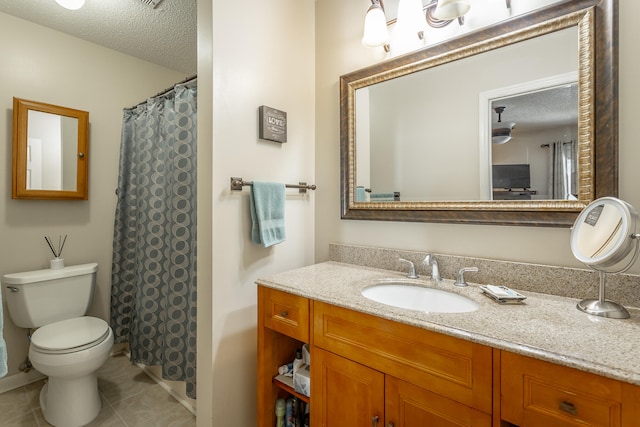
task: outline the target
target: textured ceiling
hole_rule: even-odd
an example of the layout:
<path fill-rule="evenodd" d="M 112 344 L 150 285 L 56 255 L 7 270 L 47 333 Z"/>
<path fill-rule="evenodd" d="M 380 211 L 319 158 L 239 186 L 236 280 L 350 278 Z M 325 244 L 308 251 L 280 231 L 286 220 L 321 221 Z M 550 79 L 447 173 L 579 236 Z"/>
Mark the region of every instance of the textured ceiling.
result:
<path fill-rule="evenodd" d="M 154 9 L 146 5 L 141 0 L 87 0 L 81 9 L 73 11 L 62 8 L 53 0 L 0 0 L 0 11 L 117 51 L 190 75 L 196 74 L 197 68 L 197 15 L 196 0 L 164 0 Z"/>
<path fill-rule="evenodd" d="M 502 122 L 507 123 L 511 122 L 516 123 L 516 130 L 529 132 L 538 131 L 551 127 L 576 126 L 578 119 L 578 84 L 558 86 L 554 88 L 510 97 L 492 102 L 492 108 L 503 105 L 505 109 L 501 116 Z M 497 114 L 492 111 L 493 128 L 500 127 L 497 123 Z"/>

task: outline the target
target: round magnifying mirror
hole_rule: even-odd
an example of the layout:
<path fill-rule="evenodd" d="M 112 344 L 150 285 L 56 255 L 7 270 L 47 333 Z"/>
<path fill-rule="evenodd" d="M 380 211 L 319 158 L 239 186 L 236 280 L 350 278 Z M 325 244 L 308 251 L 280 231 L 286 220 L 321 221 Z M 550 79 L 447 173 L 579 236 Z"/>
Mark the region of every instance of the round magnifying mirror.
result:
<path fill-rule="evenodd" d="M 580 310 L 590 314 L 613 318 L 628 318 L 629 314 L 625 308 L 618 304 L 605 299 L 605 282 L 607 273 L 618 273 L 628 270 L 638 257 L 638 237 L 636 233 L 637 213 L 631 205 L 619 199 L 612 197 L 603 197 L 589 204 L 579 215 L 574 224 L 571 234 L 571 249 L 575 257 L 580 261 L 591 268 L 600 272 L 600 292 L 599 299 L 581 301 L 577 306 Z"/>

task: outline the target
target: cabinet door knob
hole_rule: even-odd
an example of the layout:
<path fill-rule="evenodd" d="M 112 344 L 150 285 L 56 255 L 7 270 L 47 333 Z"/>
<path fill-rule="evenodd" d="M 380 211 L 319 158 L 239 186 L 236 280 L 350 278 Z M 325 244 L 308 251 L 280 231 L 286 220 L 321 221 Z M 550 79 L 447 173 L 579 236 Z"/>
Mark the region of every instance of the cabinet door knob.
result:
<path fill-rule="evenodd" d="M 573 403 L 565 401 L 562 401 L 559 405 L 559 409 L 564 412 L 568 413 L 572 415 L 577 415 L 577 409 Z"/>
<path fill-rule="evenodd" d="M 394 423 L 393 422 L 389 422 L 391 423 L 388 423 L 388 427 L 394 427 Z"/>
<path fill-rule="evenodd" d="M 372 427 L 377 427 L 378 425 L 379 417 L 377 416 L 373 416 L 372 419 Z"/>
<path fill-rule="evenodd" d="M 281 317 L 285 317 L 285 319 L 288 315 L 288 312 L 284 310 L 282 310 L 281 312 L 280 310 L 280 315 Z"/>

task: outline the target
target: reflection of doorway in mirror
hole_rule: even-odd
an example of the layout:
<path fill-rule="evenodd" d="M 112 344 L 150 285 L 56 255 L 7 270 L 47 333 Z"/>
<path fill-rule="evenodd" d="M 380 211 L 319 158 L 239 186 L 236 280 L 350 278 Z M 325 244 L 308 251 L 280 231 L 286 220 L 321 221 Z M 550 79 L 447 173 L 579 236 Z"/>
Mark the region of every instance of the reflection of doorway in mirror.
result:
<path fill-rule="evenodd" d="M 481 192 L 490 196 L 491 200 L 575 200 L 577 195 L 577 160 L 574 151 L 577 146 L 578 136 L 578 76 L 576 71 L 562 74 L 486 92 L 480 94 L 481 137 L 481 152 L 487 156 L 481 160 L 481 165 L 491 165 L 491 168 L 481 168 Z M 495 181 L 492 171 L 496 165 L 528 165 L 530 188 L 494 188 Z M 504 126 L 507 121 L 510 125 L 515 123 L 511 132 L 512 139 L 503 144 L 493 144 L 492 139 L 492 130 Z M 550 148 L 558 143 L 565 147 L 564 141 L 572 147 L 564 163 L 555 159 L 557 152 Z M 563 191 L 558 191 L 558 181 L 564 181 Z M 505 107 L 501 115 L 496 113 L 496 107 Z M 566 166 L 560 172 L 557 167 L 562 164 Z"/>
<path fill-rule="evenodd" d="M 27 157 L 27 173 L 26 180 L 27 189 L 42 188 L 42 163 L 41 140 L 37 138 L 28 138 Z"/>
<path fill-rule="evenodd" d="M 28 125 L 29 145 L 34 138 L 39 141 L 38 153 L 31 153 L 39 155 L 38 163 L 33 163 L 31 170 L 31 185 L 27 184 L 27 189 L 50 190 L 62 190 L 62 133 L 63 133 L 61 116 L 53 114 L 30 110 L 28 117 Z"/>

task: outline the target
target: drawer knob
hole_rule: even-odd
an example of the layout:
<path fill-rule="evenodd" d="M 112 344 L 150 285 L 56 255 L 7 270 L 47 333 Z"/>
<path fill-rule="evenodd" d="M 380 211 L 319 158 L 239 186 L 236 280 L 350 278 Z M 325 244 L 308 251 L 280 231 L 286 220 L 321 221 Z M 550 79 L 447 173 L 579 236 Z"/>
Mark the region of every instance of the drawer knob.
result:
<path fill-rule="evenodd" d="M 288 316 L 288 312 L 284 310 L 281 310 L 280 312 L 280 316 L 282 317 L 286 317 L 285 318 Z"/>
<path fill-rule="evenodd" d="M 559 409 L 564 412 L 568 413 L 572 415 L 577 415 L 577 409 L 573 403 L 565 401 L 562 401 L 559 405 Z"/>

